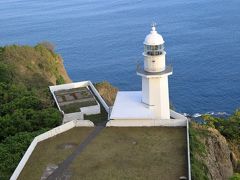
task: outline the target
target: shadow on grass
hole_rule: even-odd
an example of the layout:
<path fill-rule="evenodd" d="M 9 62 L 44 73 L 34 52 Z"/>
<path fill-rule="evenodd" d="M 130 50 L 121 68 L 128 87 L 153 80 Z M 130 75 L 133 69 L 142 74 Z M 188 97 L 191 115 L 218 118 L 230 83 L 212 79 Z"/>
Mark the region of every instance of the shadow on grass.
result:
<path fill-rule="evenodd" d="M 84 115 L 84 119 L 92 121 L 95 125 L 105 124 L 103 123 L 107 122 L 108 118 L 108 114 L 102 105 L 99 107 L 101 108 L 100 111 L 101 113 L 100 114 L 88 115 Z"/>

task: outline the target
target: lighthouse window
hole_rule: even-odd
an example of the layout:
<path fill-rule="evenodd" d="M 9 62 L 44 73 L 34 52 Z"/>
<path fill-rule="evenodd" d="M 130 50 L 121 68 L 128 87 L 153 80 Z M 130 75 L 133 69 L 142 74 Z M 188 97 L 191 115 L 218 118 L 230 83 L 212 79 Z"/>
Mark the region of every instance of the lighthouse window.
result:
<path fill-rule="evenodd" d="M 164 45 L 145 45 L 144 48 L 146 54 L 152 56 L 161 55 L 162 54 L 163 46 Z"/>

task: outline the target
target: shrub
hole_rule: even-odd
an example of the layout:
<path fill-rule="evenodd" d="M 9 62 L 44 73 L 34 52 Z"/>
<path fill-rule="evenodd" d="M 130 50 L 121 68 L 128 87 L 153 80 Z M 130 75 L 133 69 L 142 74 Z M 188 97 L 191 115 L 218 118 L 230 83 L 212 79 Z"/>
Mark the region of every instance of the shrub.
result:
<path fill-rule="evenodd" d="M 62 83 L 64 79 L 63 78 L 58 71 L 59 56 L 54 53 L 54 47 L 49 43 L 42 43 L 34 47 L 13 45 L 0 48 L 0 179 L 8 179 L 13 172 L 24 153 L 34 137 L 40 133 L 60 125 L 62 118 L 61 113 L 53 105 L 50 93 L 46 90 L 49 85 L 54 83 L 54 79 L 58 77 L 58 82 Z"/>
<path fill-rule="evenodd" d="M 239 173 L 235 173 L 230 179 L 231 180 L 240 180 L 240 174 Z"/>
<path fill-rule="evenodd" d="M 42 133 L 48 129 L 42 129 L 42 130 L 30 133 L 26 132 L 24 132 L 18 133 L 5 139 L 1 144 L 0 142 L 0 179 L 3 180 L 8 180 L 16 167 L 18 163 L 21 159 L 34 137 Z"/>
<path fill-rule="evenodd" d="M 56 81 L 57 86 L 58 85 L 66 83 L 65 82 L 64 78 L 60 75 L 60 77 L 59 75 Z"/>

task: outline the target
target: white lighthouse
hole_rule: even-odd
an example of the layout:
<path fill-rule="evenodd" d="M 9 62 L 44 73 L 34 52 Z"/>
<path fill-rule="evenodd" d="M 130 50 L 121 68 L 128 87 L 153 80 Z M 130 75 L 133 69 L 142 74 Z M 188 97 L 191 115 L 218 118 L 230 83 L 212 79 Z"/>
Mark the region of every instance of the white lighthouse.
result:
<path fill-rule="evenodd" d="M 164 49 L 164 41 L 161 35 L 157 31 L 155 25 L 152 25 L 150 33 L 146 37 L 143 43 L 144 45 L 144 50 L 143 54 L 144 60 L 144 65 L 137 65 L 137 75 L 141 76 L 142 80 L 142 91 L 120 91 L 118 92 L 113 106 L 111 110 L 110 120 L 106 126 L 186 126 L 186 118 L 180 114 L 170 109 L 169 104 L 169 97 L 168 76 L 172 74 L 172 67 L 166 65 L 166 53 Z"/>
<path fill-rule="evenodd" d="M 144 58 L 144 65 L 143 69 L 140 65 L 137 68 L 137 74 L 142 77 L 142 103 L 143 103 L 154 112 L 156 119 L 170 119 L 169 95 L 168 80 L 168 76 L 172 74 L 172 67 L 166 65 L 165 59 L 166 53 L 164 50 L 164 41 L 161 35 L 157 32 L 155 24 L 154 26 L 153 24 L 150 34 L 147 35 L 144 41 L 144 50 L 143 54 Z"/>

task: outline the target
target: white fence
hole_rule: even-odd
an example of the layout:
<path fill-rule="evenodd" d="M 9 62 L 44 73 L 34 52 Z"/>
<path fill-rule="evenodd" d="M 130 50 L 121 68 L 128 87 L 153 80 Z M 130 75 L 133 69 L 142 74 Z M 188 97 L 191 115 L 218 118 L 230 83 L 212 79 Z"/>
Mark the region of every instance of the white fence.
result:
<path fill-rule="evenodd" d="M 190 146 L 189 131 L 189 118 L 187 121 L 187 129 L 186 127 L 187 131 L 187 151 L 188 155 L 187 153 L 188 159 L 188 180 L 191 180 L 191 166 L 190 151 Z"/>
<path fill-rule="evenodd" d="M 107 112 L 109 115 L 110 111 L 110 108 L 109 107 L 101 96 L 98 92 L 94 86 L 91 82 L 92 81 L 88 81 L 88 85 L 92 88 L 91 89 L 95 95 L 101 103 L 104 108 Z"/>
<path fill-rule="evenodd" d="M 38 143 L 42 141 L 52 137 L 69 130 L 75 127 L 80 127 L 78 126 L 87 127 L 94 127 L 94 125 L 91 121 L 87 120 L 82 120 L 78 121 L 71 121 L 65 124 L 61 125 L 46 132 L 35 137 L 34 139 L 28 148 L 20 162 L 12 175 L 10 179 L 11 180 L 16 180 L 20 174 L 26 164 L 28 160 Z"/>

